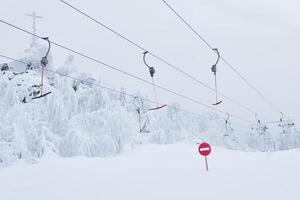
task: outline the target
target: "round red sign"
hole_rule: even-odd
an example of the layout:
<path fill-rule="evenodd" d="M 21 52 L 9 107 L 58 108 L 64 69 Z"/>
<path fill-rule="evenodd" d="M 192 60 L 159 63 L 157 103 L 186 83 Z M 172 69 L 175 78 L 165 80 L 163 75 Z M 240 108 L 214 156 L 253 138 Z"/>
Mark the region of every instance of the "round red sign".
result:
<path fill-rule="evenodd" d="M 199 153 L 203 156 L 208 156 L 211 152 L 211 146 L 207 143 L 204 142 L 200 144 L 198 148 Z"/>

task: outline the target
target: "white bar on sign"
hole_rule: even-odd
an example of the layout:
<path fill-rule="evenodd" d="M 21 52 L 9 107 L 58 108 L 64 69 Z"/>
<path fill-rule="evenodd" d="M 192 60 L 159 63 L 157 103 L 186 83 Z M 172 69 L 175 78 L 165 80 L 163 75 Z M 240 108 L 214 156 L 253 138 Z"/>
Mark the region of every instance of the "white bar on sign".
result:
<path fill-rule="evenodd" d="M 200 148 L 200 151 L 209 151 L 211 149 L 208 147 L 204 147 L 206 148 Z"/>

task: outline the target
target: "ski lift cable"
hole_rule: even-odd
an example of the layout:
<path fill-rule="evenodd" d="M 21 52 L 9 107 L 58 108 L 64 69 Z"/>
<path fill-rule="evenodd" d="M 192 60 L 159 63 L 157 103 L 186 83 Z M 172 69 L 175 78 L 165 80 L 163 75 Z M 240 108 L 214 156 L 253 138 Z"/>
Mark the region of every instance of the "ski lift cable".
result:
<path fill-rule="evenodd" d="M 118 68 L 111 65 L 105 63 L 89 56 L 80 52 L 76 51 L 72 49 L 50 40 L 49 41 L 50 43 L 56 46 L 71 52 L 87 59 L 107 67 L 124 74 L 132 78 L 139 80 L 152 86 L 153 84 L 152 82 L 148 81 L 137 76 L 122 70 Z M 174 91 L 159 85 L 155 84 L 154 83 L 155 87 L 156 87 L 167 92 L 175 95 L 182 98 L 207 108 L 214 111 L 225 114 L 227 112 L 220 110 L 219 110 L 203 103 L 197 100 Z M 4 21 L 0 19 L 0 23 L 1 22 L 20 31 L 24 32 L 31 35 L 44 40 L 44 38 L 36 34 L 31 33 L 31 32 L 19 27 L 12 24 Z M 231 115 L 233 116 L 244 121 L 248 121 L 249 123 L 249 120 L 243 119 L 243 118 L 236 115 Z"/>
<path fill-rule="evenodd" d="M 271 121 L 265 121 L 262 123 L 267 124 L 278 124 L 280 127 L 285 126 L 281 124 L 287 124 L 290 122 L 288 121 L 292 121 L 294 120 L 286 120 L 284 119 L 284 115 L 281 111 L 281 116 L 279 120 Z M 294 123 L 292 123 L 294 122 L 290 123 L 290 125 L 294 126 Z M 256 115 L 255 119 L 260 121 L 257 117 Z"/>
<path fill-rule="evenodd" d="M 164 59 L 152 52 L 143 47 L 130 39 L 126 37 L 122 34 L 114 30 L 108 26 L 84 12 L 69 3 L 64 0 L 59 0 L 63 3 L 79 13 L 86 17 L 92 21 L 108 30 L 119 37 L 125 40 L 137 48 L 143 51 L 143 52 L 147 51 L 150 55 L 180 73 L 191 79 L 197 83 L 205 87 L 213 92 L 217 91 L 216 90 L 210 86 L 204 83 L 195 77 L 188 73 L 182 70 L 178 67 L 172 64 L 168 61 Z M 218 92 L 218 94 L 231 102 L 253 114 L 258 113 L 253 110 L 247 106 L 243 105 L 243 104 L 220 92 Z M 267 120 L 267 117 L 263 117 L 266 118 Z"/>
<path fill-rule="evenodd" d="M 136 96 L 137 95 L 130 94 L 123 91 L 116 90 L 116 89 L 105 86 L 92 82 L 68 75 L 49 69 L 45 68 L 44 70 L 58 75 L 64 77 L 75 80 L 80 82 L 89 84 L 103 89 L 109 91 L 120 94 L 123 94 L 134 99 L 139 99 L 149 103 L 153 103 L 161 105 L 163 105 L 163 104 L 152 100 Z M 165 105 L 167 107 L 175 109 L 180 111 L 186 113 L 194 115 L 198 117 L 202 117 L 203 115 L 180 108 L 176 107 L 177 106 Z M 30 62 L 27 62 L 10 57 L 0 54 L 0 57 L 2 57 L 6 59 L 14 61 L 27 65 L 27 66 L 31 64 Z M 243 118 L 237 118 L 248 123 L 250 123 L 250 121 L 242 119 Z M 243 128 L 243 125 L 239 125 L 242 126 Z"/>
<path fill-rule="evenodd" d="M 111 88 L 105 86 L 92 82 L 78 78 L 55 71 L 48 69 L 46 69 L 44 70 L 58 75 L 61 76 L 75 80 L 81 82 L 96 86 L 97 87 L 117 93 L 126 95 L 127 96 L 131 97 L 135 99 L 139 99 L 150 103 L 156 103 L 160 104 L 161 103 L 157 102 L 144 98 L 138 97 L 135 95 L 126 93 L 123 91 L 121 91 Z M 15 59 L 11 57 L 6 56 L 2 54 L 0 54 L 0 57 L 2 57 L 6 59 L 14 61 L 27 65 L 29 64 L 29 62 L 25 62 L 21 60 Z M 187 112 L 191 114 L 199 115 L 200 116 L 199 114 L 190 112 L 191 111 L 186 111 L 182 109 L 173 106 L 169 106 L 167 107 L 175 108 L 179 110 L 181 110 Z"/>
<path fill-rule="evenodd" d="M 0 54 L 0 57 L 13 61 L 18 62 L 20 63 L 29 66 L 27 65 L 31 65 L 31 63 L 29 62 L 23 62 L 25 61 L 15 59 L 4 55 Z"/>
<path fill-rule="evenodd" d="M 281 111 L 267 98 L 252 84 L 228 61 L 224 57 L 220 55 L 220 59 L 230 68 L 249 86 L 251 88 L 271 107 L 277 112 L 280 113 Z M 201 40 L 212 50 L 214 51 L 214 49 L 207 40 L 194 29 L 178 12 L 168 3 L 164 0 L 161 1 L 178 17 L 178 18 Z"/>
<path fill-rule="evenodd" d="M 105 63 L 96 59 L 79 52 L 71 49 L 55 42 L 51 41 L 51 43 L 57 46 L 74 53 L 90 60 L 107 67 L 126 75 L 130 77 L 141 81 L 149 85 L 154 86 L 169 93 L 171 93 L 182 98 L 190 101 L 203 106 L 212 110 L 222 113 L 226 113 L 226 112 L 216 109 L 190 97 L 184 95 L 176 92 L 164 87 L 157 84 L 153 84 L 153 83 L 137 76 L 122 70 L 111 65 Z"/>
<path fill-rule="evenodd" d="M 123 91 L 121 91 L 95 83 L 91 82 L 81 79 L 55 71 L 49 69 L 45 69 L 45 71 L 46 71 L 57 74 L 60 76 L 61 76 L 75 80 L 96 86 L 97 87 L 110 91 L 120 94 L 123 94 L 134 99 L 139 99 L 149 103 L 154 103 L 158 105 L 160 105 L 171 108 L 176 109 L 183 112 L 195 115 L 195 116 L 202 117 L 202 115 L 198 113 L 193 112 L 174 106 L 168 105 L 158 102 L 154 100 L 147 99 L 145 98 L 135 96 L 137 95 L 127 93 Z M 252 122 L 235 115 L 232 115 L 236 118 L 242 121 L 244 121 L 249 123 Z M 243 126 L 242 124 L 241 126 Z"/>

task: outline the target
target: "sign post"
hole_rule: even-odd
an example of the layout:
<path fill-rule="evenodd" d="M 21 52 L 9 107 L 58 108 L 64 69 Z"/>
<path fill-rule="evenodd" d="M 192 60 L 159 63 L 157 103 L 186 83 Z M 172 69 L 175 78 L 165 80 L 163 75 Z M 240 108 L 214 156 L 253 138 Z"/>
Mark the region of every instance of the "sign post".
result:
<path fill-rule="evenodd" d="M 208 171 L 208 164 L 207 157 L 211 152 L 211 146 L 207 143 L 204 142 L 200 144 L 198 148 L 198 150 L 200 154 L 201 155 L 205 157 L 206 171 Z"/>

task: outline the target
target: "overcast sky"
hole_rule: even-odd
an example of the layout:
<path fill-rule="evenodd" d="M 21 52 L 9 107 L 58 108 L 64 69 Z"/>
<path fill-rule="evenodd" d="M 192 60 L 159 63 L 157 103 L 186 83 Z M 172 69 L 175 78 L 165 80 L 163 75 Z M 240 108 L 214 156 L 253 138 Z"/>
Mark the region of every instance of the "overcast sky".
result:
<path fill-rule="evenodd" d="M 219 48 L 221 54 L 242 74 L 288 117 L 294 118 L 300 123 L 299 103 L 300 99 L 300 71 L 299 66 L 300 0 L 226 0 L 167 0 L 187 21 L 215 47 Z M 75 0 L 66 0 L 70 3 L 154 53 L 213 87 L 213 75 L 209 69 L 216 59 L 216 55 L 209 49 L 159 0 L 87 0 L 83 1 Z M 147 69 L 143 64 L 142 56 L 143 52 L 94 23 L 63 4 L 58 0 L 1 0 L 0 15 L 2 19 L 27 29 L 31 30 L 32 20 L 23 14 L 35 11 L 44 18 L 37 22 L 38 35 L 49 36 L 51 40 L 87 54 L 104 62 L 115 66 L 146 79 L 151 80 Z M 221 61 L 218 66 L 219 86 L 221 92 L 273 120 L 278 120 L 280 116 L 254 92 L 229 68 Z M 214 93 L 182 75 L 156 59 L 149 57 L 147 62 L 156 68 L 157 73 L 155 77 L 156 83 L 189 96 L 210 105 L 214 102 Z M 80 71 L 87 72 L 96 77 L 100 77 L 109 85 L 118 87 L 123 86 L 128 92 L 134 92 L 138 90 L 152 98 L 152 88 L 142 83 L 75 55 L 75 63 Z M 0 24 L 0 54 L 16 57 L 25 49 L 29 47 L 30 37 L 5 25 Z M 180 102 L 183 108 L 196 112 L 208 111 L 207 109 L 162 91 L 158 91 L 158 100 L 165 103 L 174 102 Z M 241 116 L 253 121 L 255 116 L 223 98 L 223 103 L 217 107 L 222 110 Z M 70 53 L 53 46 L 54 67 L 59 67 Z"/>

